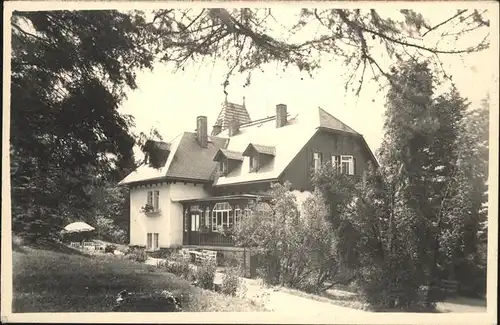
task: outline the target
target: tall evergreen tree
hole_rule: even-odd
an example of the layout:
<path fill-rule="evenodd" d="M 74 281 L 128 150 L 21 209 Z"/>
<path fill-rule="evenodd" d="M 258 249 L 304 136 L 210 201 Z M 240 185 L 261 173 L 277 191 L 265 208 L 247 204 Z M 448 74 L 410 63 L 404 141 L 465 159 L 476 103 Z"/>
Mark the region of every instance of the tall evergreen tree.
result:
<path fill-rule="evenodd" d="M 478 131 L 466 126 L 469 104 L 454 87 L 448 92 L 437 96 L 433 95 L 433 76 L 425 63 L 410 61 L 401 65 L 392 75 L 397 84 L 389 90 L 387 97 L 387 107 L 384 140 L 380 154 L 381 162 L 388 178 L 394 183 L 390 187 L 399 189 L 395 198 L 398 204 L 402 204 L 406 212 L 399 215 L 395 213 L 395 218 L 413 218 L 412 225 L 417 235 L 415 259 L 419 261 L 423 283 L 427 282 L 436 286 L 441 278 L 455 278 L 455 269 L 465 257 L 466 251 L 478 246 L 473 234 L 477 234 L 477 224 L 481 220 L 480 208 L 484 202 L 484 164 L 478 161 L 486 157 L 477 154 L 479 144 L 473 144 L 473 139 L 479 140 Z M 483 174 L 474 170 L 481 169 Z"/>
<path fill-rule="evenodd" d="M 113 11 L 51 11 L 25 12 L 15 11 L 11 20 L 12 31 L 11 92 L 11 168 L 13 231 L 31 238 L 46 237 L 57 232 L 66 220 L 80 217 L 91 207 L 89 191 L 97 183 L 105 181 L 117 170 L 119 177 L 134 168 L 133 151 L 134 140 L 129 131 L 132 121 L 130 117 L 121 115 L 117 110 L 127 88 L 135 88 L 135 69 L 150 68 L 153 58 L 143 38 L 145 30 L 139 28 L 141 20 L 135 16 Z"/>

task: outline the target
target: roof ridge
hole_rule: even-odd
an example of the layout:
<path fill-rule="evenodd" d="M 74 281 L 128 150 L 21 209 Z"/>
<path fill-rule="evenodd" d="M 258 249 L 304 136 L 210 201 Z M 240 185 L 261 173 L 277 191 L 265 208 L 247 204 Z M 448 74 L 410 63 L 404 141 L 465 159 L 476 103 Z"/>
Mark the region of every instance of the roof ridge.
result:
<path fill-rule="evenodd" d="M 334 119 L 345 126 L 349 129 L 351 129 L 354 133 L 359 134 L 361 134 L 355 130 L 350 126 L 339 119 L 331 114 L 331 113 L 324 109 L 319 106 L 318 107 L 320 111 L 322 111 L 330 117 Z"/>

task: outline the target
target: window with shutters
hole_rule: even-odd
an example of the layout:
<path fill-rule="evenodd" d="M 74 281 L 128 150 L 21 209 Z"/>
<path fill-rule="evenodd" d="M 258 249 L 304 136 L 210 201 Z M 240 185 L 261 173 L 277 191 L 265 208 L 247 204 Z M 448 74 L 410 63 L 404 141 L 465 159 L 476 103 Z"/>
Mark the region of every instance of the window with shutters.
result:
<path fill-rule="evenodd" d="M 335 171 L 339 172 L 341 171 L 340 156 L 332 156 L 332 166 Z"/>
<path fill-rule="evenodd" d="M 313 167 L 315 172 L 319 171 L 320 167 L 321 169 L 322 159 L 322 153 L 318 152 L 314 152 L 313 155 Z"/>
<path fill-rule="evenodd" d="M 355 157 L 351 156 L 342 155 L 340 159 L 341 169 L 341 173 L 348 175 L 353 175 L 355 174 L 354 165 L 354 158 Z"/>

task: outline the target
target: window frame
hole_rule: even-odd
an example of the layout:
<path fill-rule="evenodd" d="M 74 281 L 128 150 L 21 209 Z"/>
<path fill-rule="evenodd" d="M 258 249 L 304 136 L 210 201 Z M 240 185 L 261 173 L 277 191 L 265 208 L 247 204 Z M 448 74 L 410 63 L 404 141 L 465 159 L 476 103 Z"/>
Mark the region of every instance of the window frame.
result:
<path fill-rule="evenodd" d="M 153 250 L 158 250 L 159 248 L 159 233 L 153 233 Z"/>
<path fill-rule="evenodd" d="M 152 251 L 159 250 L 159 233 L 152 233 L 148 232 L 147 234 L 146 232 L 146 250 L 148 251 Z"/>
<path fill-rule="evenodd" d="M 339 155 L 332 155 L 332 167 L 336 172 L 340 172 L 341 170 L 341 159 Z"/>
<path fill-rule="evenodd" d="M 147 233 L 146 244 L 146 249 L 148 250 L 152 250 L 153 241 L 153 237 L 152 233 Z"/>
<path fill-rule="evenodd" d="M 255 153 L 249 157 L 249 171 L 252 172 L 256 172 L 259 170 L 260 166 L 260 158 L 258 153 Z"/>
<path fill-rule="evenodd" d="M 228 160 L 224 158 L 220 161 L 219 162 L 219 169 L 220 173 L 224 175 L 228 173 L 229 172 L 228 167 Z"/>
<path fill-rule="evenodd" d="M 354 156 L 350 155 L 341 155 L 340 158 L 340 170 L 342 174 L 349 175 L 354 175 Z M 346 163 L 348 164 L 348 168 L 347 173 L 344 169 L 344 163 Z"/>
<path fill-rule="evenodd" d="M 233 209 L 229 202 L 217 202 L 212 209 L 212 219 L 211 230 L 214 232 L 218 232 L 217 227 L 227 225 L 225 226 L 229 227 L 229 219 L 234 221 Z M 230 218 L 231 215 L 231 219 Z"/>
<path fill-rule="evenodd" d="M 153 211 L 150 212 L 159 212 L 160 210 L 160 205 L 159 201 L 160 191 L 157 189 L 152 189 L 147 191 L 147 202 L 146 204 L 152 207 L 153 207 Z"/>
<path fill-rule="evenodd" d="M 314 152 L 313 153 L 313 167 L 315 172 L 318 172 L 320 169 L 323 162 L 323 156 L 322 152 L 316 151 Z"/>
<path fill-rule="evenodd" d="M 211 209 L 207 206 L 204 213 L 205 215 L 204 220 L 205 222 L 204 226 L 205 226 L 209 229 L 211 229 L 211 220 L 210 215 Z"/>
<path fill-rule="evenodd" d="M 234 209 L 234 224 L 235 226 L 241 222 L 242 212 L 239 205 L 236 205 Z"/>

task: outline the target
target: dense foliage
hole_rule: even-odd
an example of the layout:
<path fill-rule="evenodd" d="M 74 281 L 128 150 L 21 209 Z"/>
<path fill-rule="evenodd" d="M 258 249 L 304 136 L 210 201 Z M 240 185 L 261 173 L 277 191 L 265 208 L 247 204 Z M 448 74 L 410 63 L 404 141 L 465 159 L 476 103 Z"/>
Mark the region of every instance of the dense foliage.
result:
<path fill-rule="evenodd" d="M 339 242 L 340 258 L 348 267 L 358 270 L 360 288 L 369 303 L 384 307 L 400 306 L 407 308 L 423 302 L 429 304 L 440 298 L 438 287 L 443 279 L 459 281 L 461 290 L 469 293 L 484 294 L 486 261 L 484 256 L 486 222 L 488 142 L 488 112 L 486 107 L 471 110 L 466 100 L 454 89 L 447 93 L 434 95 L 433 75 L 425 62 L 407 61 L 394 70 L 392 79 L 399 83 L 388 91 L 384 140 L 379 153 L 381 168 L 369 168 L 361 181 L 353 186 L 328 165 L 314 177 L 315 184 L 332 208 L 330 218 L 336 221 L 334 231 Z M 338 186 L 345 186 L 345 193 L 339 193 Z"/>
<path fill-rule="evenodd" d="M 337 257 L 336 242 L 331 230 L 331 223 L 327 220 L 328 210 L 319 192 L 306 199 L 302 206 L 302 212 L 300 216 L 296 200 L 290 189 L 290 183 L 273 185 L 270 194 L 272 198 L 271 203 L 259 202 L 252 208 L 252 218 L 245 218 L 236 226 L 235 237 L 238 245 L 244 246 L 258 256 L 264 275 L 265 281 L 270 284 L 276 284 L 316 292 L 326 289 L 325 282 L 330 281 L 337 271 Z"/>
<path fill-rule="evenodd" d="M 485 31 L 489 25 L 485 10 L 460 10 L 441 22 L 432 26 L 421 13 L 406 9 L 386 16 L 375 10 L 321 9 L 298 9 L 293 24 L 280 29 L 282 17 L 268 9 L 157 9 L 153 12 L 83 11 L 15 11 L 11 19 L 12 36 L 11 85 L 11 173 L 13 230 L 26 238 L 50 237 L 68 222 L 82 219 L 100 224 L 100 228 L 111 228 L 112 237 L 121 237 L 113 227 L 127 228 L 120 224 L 120 213 L 115 209 L 93 209 L 96 197 L 93 193 L 106 192 L 105 196 L 125 205 L 122 195 L 108 188 L 136 166 L 132 148 L 143 143 L 147 137 L 158 133 L 134 135 L 129 131 L 134 122 L 130 116 L 121 115 L 117 110 L 127 90 L 136 88 L 135 74 L 138 69 L 152 68 L 155 61 L 174 62 L 180 67 L 191 61 L 198 63 L 206 58 L 222 59 L 228 63 L 228 73 L 223 85 L 228 86 L 230 75 L 235 71 L 249 73 L 248 83 L 252 72 L 270 62 L 277 62 L 311 72 L 322 64 L 322 58 L 344 60 L 352 73 L 346 77 L 346 84 L 358 93 L 368 71 L 374 79 L 385 75 L 394 87 L 397 82 L 381 63 L 386 55 L 398 61 L 410 57 L 420 57 L 426 52 L 439 67 L 441 55 L 469 53 L 486 49 L 490 43 Z M 462 40 L 465 34 L 473 42 L 468 44 L 447 42 L 448 47 L 424 42 L 430 35 L 439 33 L 444 38 Z M 114 220 L 114 227 L 110 226 L 109 218 Z"/>
<path fill-rule="evenodd" d="M 13 231 L 28 237 L 44 237 L 59 230 L 68 220 L 83 218 L 79 215 L 90 207 L 90 190 L 108 180 L 122 177 L 135 166 L 132 149 L 135 142 L 129 131 L 132 122 L 131 117 L 119 114 L 117 110 L 127 88 L 135 88 L 135 69 L 150 68 L 153 58 L 142 40 L 142 31 L 131 16 L 115 11 L 79 11 L 19 12 L 13 14 L 11 21 L 12 30 L 11 93 L 11 171 Z"/>

